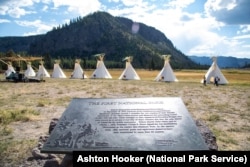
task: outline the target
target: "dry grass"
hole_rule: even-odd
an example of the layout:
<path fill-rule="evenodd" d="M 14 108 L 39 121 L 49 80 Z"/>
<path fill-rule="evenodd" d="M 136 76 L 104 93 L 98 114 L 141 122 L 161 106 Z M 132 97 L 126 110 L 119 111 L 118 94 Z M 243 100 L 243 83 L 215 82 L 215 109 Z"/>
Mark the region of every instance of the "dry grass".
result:
<path fill-rule="evenodd" d="M 206 71 L 185 70 L 175 71 L 175 74 L 179 82 L 175 83 L 166 83 L 153 81 L 159 71 L 136 70 L 141 79 L 140 81 L 129 80 L 129 81 L 118 80 L 122 70 L 108 70 L 114 79 L 59 79 L 47 78 L 46 82 L 38 83 L 23 83 L 1 82 L 0 85 L 0 145 L 0 166 L 4 166 L 9 162 L 13 162 L 12 166 L 19 161 L 26 159 L 30 156 L 30 148 L 34 147 L 38 138 L 42 135 L 47 134 L 50 121 L 53 118 L 59 118 L 69 104 L 71 99 L 76 97 L 83 98 L 94 98 L 149 97 L 181 97 L 190 113 L 194 119 L 202 119 L 216 135 L 218 144 L 220 150 L 250 150 L 250 72 L 242 70 L 223 70 L 223 73 L 229 82 L 229 85 L 215 87 L 212 85 L 203 86 L 200 82 Z M 87 77 L 91 75 L 94 70 L 86 70 Z M 65 70 L 66 75 L 70 77 L 71 70 Z M 17 156 L 13 156 L 13 151 Z"/>

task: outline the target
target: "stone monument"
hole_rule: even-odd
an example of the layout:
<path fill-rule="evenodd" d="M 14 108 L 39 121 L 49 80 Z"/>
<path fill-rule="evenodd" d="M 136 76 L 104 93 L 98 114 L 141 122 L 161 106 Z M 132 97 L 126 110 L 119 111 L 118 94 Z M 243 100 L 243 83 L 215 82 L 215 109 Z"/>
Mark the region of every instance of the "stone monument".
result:
<path fill-rule="evenodd" d="M 121 150 L 128 151 L 172 151 L 181 150 L 185 151 L 190 150 L 209 150 L 195 123 L 185 106 L 181 98 L 177 97 L 153 97 L 151 98 L 123 98 L 119 99 L 97 98 L 74 98 L 62 115 L 48 139 L 41 150 L 44 153 L 60 153 L 70 154 L 74 151 L 117 151 Z"/>

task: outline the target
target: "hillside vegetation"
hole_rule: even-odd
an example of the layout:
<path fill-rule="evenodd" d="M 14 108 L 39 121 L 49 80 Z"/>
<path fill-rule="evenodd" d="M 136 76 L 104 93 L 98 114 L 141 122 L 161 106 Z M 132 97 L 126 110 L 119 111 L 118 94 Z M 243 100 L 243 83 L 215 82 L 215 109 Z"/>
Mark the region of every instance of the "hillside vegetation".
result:
<path fill-rule="evenodd" d="M 8 37 L 0 38 L 0 52 L 7 52 L 12 49 L 16 53 L 21 52 L 25 55 L 31 55 L 42 56 L 47 59 L 50 58 L 55 59 L 57 58 L 62 59 L 62 58 L 74 60 L 76 58 L 84 59 L 85 63 L 95 59 L 92 55 L 99 53 L 106 53 L 105 61 L 110 62 L 110 67 L 115 68 L 120 68 L 124 66 L 122 59 L 127 56 L 134 56 L 133 63 L 134 67 L 138 68 L 153 69 L 159 69 L 163 66 L 163 61 L 160 56 L 164 54 L 171 54 L 171 64 L 173 68 L 196 68 L 200 66 L 193 62 L 179 50 L 174 45 L 163 33 L 153 27 L 148 26 L 142 23 L 135 23 L 129 19 L 121 17 L 115 17 L 105 12 L 96 12 L 84 17 L 79 17 L 70 21 L 70 23 L 55 27 L 50 31 L 45 34 L 41 35 L 26 37 Z M 138 31 L 132 31 L 132 27 L 138 28 Z"/>

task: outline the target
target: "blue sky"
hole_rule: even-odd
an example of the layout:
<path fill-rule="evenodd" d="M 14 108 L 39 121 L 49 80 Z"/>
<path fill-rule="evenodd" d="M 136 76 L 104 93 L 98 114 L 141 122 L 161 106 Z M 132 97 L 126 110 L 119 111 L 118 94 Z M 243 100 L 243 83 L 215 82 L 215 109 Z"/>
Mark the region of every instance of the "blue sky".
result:
<path fill-rule="evenodd" d="M 120 16 L 128 18 L 136 22 L 141 22 L 150 26 L 154 27 L 162 32 L 172 41 L 174 45 L 186 55 L 209 56 L 232 56 L 240 58 L 250 58 L 250 0 L 87 0 L 0 0 L 0 37 L 9 36 L 26 36 L 30 35 L 43 34 L 49 31 L 53 28 L 68 22 L 73 19 L 79 16 L 85 16 L 96 11 L 105 11 L 114 16 Z"/>

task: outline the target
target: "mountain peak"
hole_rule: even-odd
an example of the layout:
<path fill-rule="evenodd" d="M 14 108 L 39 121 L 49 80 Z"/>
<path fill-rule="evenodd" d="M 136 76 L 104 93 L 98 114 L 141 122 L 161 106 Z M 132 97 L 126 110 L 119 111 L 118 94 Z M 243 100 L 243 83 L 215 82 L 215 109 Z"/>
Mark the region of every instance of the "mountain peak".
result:
<path fill-rule="evenodd" d="M 75 19 L 71 20 L 69 24 L 63 25 L 56 28 L 43 35 L 40 35 L 31 39 L 29 37 L 23 38 L 26 40 L 25 44 L 26 48 L 21 46 L 22 40 L 17 38 L 13 40 L 7 39 L 9 46 L 5 45 L 2 39 L 0 37 L 0 47 L 0 51 L 4 51 L 12 49 L 16 52 L 21 51 L 25 51 L 33 55 L 43 55 L 48 54 L 54 57 L 75 57 L 91 59 L 91 55 L 98 53 L 106 53 L 106 60 L 120 62 L 122 58 L 131 55 L 134 57 L 134 66 L 138 68 L 148 68 L 150 63 L 154 63 L 160 69 L 163 63 L 159 55 L 168 54 L 172 54 L 171 63 L 174 68 L 189 68 L 196 65 L 186 57 L 181 51 L 177 50 L 169 39 L 161 32 L 153 27 L 148 26 L 142 23 L 135 23 L 129 19 L 121 17 L 115 17 L 106 12 L 98 11 L 83 17 L 79 17 Z M 137 31 L 133 33 L 133 27 L 134 23 L 137 27 Z"/>

